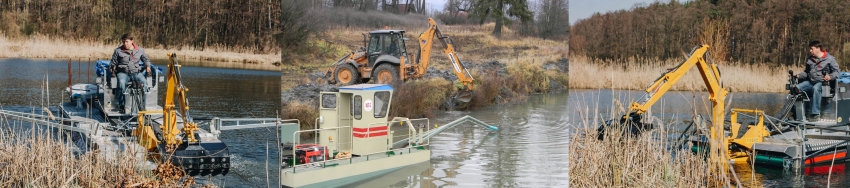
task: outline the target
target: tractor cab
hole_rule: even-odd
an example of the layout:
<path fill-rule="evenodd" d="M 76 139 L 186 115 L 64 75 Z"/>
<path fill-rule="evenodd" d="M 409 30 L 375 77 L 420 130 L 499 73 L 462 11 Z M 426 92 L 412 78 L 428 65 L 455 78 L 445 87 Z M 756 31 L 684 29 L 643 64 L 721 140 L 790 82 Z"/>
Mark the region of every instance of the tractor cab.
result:
<path fill-rule="evenodd" d="M 401 57 L 407 55 L 404 40 L 404 30 L 376 30 L 370 32 L 370 38 L 367 45 L 367 54 L 369 67 L 374 67 L 376 62 L 380 62 L 385 61 L 397 63 L 399 62 Z"/>

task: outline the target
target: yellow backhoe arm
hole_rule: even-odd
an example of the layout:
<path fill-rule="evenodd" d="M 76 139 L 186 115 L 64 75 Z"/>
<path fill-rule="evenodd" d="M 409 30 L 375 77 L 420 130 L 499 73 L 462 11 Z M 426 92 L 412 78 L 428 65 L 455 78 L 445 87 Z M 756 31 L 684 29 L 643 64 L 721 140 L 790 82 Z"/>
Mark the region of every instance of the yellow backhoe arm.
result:
<path fill-rule="evenodd" d="M 177 95 L 180 105 L 179 112 L 184 124 L 182 131 L 186 137 L 188 142 L 197 142 L 193 132 L 197 130 L 197 126 L 189 117 L 188 111 L 189 109 L 188 102 L 186 99 L 186 93 L 188 90 L 181 82 L 180 66 L 176 61 L 176 54 L 168 53 L 170 61 L 168 65 L 168 69 L 165 94 L 163 98 L 164 105 L 162 110 L 148 111 L 143 111 L 139 112 L 138 120 L 140 127 L 134 131 L 134 135 L 138 136 L 141 142 L 148 150 L 152 150 L 156 148 L 158 142 L 155 137 L 149 123 L 145 123 L 144 115 L 155 114 L 163 114 L 163 125 L 161 125 L 163 133 L 163 141 L 168 145 L 173 145 L 182 144 L 181 140 L 176 137 L 182 132 L 177 129 L 177 112 L 175 109 L 175 95 Z"/>
<path fill-rule="evenodd" d="M 419 56 L 416 69 L 416 75 L 424 75 L 427 70 L 428 65 L 430 61 L 430 54 L 434 41 L 435 36 L 444 45 L 444 52 L 450 60 L 453 67 L 453 71 L 457 76 L 459 81 L 469 90 L 473 90 L 474 88 L 473 79 L 471 75 L 463 66 L 456 53 L 451 40 L 448 40 L 448 37 L 444 36 L 433 19 L 429 17 L 429 28 L 419 36 L 419 43 L 420 47 Z"/>
<path fill-rule="evenodd" d="M 686 61 L 674 68 L 669 70 L 650 85 L 641 99 L 642 101 L 632 103 L 630 107 L 630 113 L 622 118 L 629 118 L 629 117 L 643 114 L 656 102 L 693 67 L 697 67 L 709 93 L 709 99 L 712 104 L 712 125 L 710 129 L 711 148 L 713 153 L 711 159 L 721 165 L 724 170 L 728 168 L 727 142 L 726 138 L 723 134 L 724 121 L 725 115 L 724 101 L 729 92 L 721 86 L 720 80 L 721 80 L 720 74 L 715 64 L 709 64 L 704 57 L 708 49 L 709 45 L 701 45 L 693 51 Z"/>

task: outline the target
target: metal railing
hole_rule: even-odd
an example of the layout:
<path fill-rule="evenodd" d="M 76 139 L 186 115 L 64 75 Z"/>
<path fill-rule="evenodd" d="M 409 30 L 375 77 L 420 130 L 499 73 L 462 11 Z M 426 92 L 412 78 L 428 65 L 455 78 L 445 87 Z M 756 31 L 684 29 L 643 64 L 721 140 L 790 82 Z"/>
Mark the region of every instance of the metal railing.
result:
<path fill-rule="evenodd" d="M 312 162 L 304 164 L 297 164 L 297 158 L 296 151 L 298 150 L 297 146 L 302 145 L 300 137 L 301 133 L 312 133 L 315 135 L 314 138 L 318 138 L 317 132 L 325 130 L 335 130 L 339 132 L 346 129 L 351 132 L 352 127 L 348 126 L 338 127 L 315 129 L 307 130 L 302 130 L 293 132 L 292 148 L 291 155 L 293 156 L 292 161 L 293 159 L 291 168 L 293 173 L 295 172 L 296 168 L 303 167 L 301 168 L 314 166 L 320 162 Z M 337 141 L 334 141 L 335 148 L 340 148 L 340 144 L 344 146 L 347 144 L 349 149 L 353 149 L 353 139 L 350 139 L 349 142 L 341 143 L 342 139 L 337 136 Z M 352 157 L 348 157 L 341 159 L 337 158 L 329 160 L 329 159 L 322 160 L 320 167 L 326 167 L 328 162 L 332 162 L 339 161 L 348 160 L 350 165 Z M 318 139 L 314 139 L 314 144 L 318 144 Z M 326 153 L 332 154 L 334 152 L 325 150 Z M 280 152 L 282 156 L 282 151 Z"/>
<path fill-rule="evenodd" d="M 94 121 L 76 120 L 68 118 L 55 117 L 47 115 L 34 114 L 30 113 L 18 112 L 6 110 L 0 110 L 0 115 L 2 115 L 42 125 L 48 126 L 65 130 L 79 132 L 89 136 L 94 135 L 96 136 L 100 134 L 100 123 Z M 90 125 L 90 127 L 84 129 L 82 125 Z"/>
<path fill-rule="evenodd" d="M 308 170 L 355 163 L 355 162 L 368 161 L 377 157 L 382 158 L 391 156 L 397 151 L 406 151 L 411 154 L 416 148 L 412 147 L 413 145 L 420 146 L 426 146 L 430 143 L 427 141 L 423 142 L 421 141 L 430 139 L 424 135 L 431 130 L 429 125 L 430 120 L 426 118 L 416 119 L 398 118 L 393 121 L 370 123 L 368 126 L 387 124 L 387 142 L 386 150 L 365 154 L 361 154 L 359 158 L 350 157 L 342 158 L 326 159 L 321 161 L 311 162 L 303 164 L 293 165 L 286 168 L 291 168 L 291 172 L 295 173 L 297 169 Z M 297 131 L 293 133 L 293 143 L 291 155 L 293 156 L 292 164 L 297 164 L 296 151 L 298 145 L 302 145 L 300 137 L 300 133 L 316 133 L 325 130 L 337 130 L 337 134 L 341 130 L 347 130 L 352 131 L 352 127 L 351 126 L 340 127 L 305 130 Z M 391 139 L 400 136 L 406 137 L 404 140 L 410 141 L 410 144 L 399 148 L 393 148 L 394 144 L 390 144 Z M 353 140 L 353 135 L 349 142 L 343 142 L 338 135 L 334 147 L 339 148 L 348 144 L 349 152 L 354 149 Z M 396 135 L 390 133 L 394 132 L 393 127 L 402 127 L 407 128 L 407 134 Z M 424 126 L 417 130 L 413 123 L 425 121 Z M 333 154 L 333 151 L 325 151 L 328 153 Z M 367 138 L 371 133 L 367 132 Z"/>
<path fill-rule="evenodd" d="M 486 123 L 475 118 L 467 115 L 456 120 L 434 129 L 430 129 L 426 131 L 421 133 L 421 137 L 416 140 L 407 139 L 398 141 L 392 144 L 395 145 L 401 145 L 405 143 L 405 142 L 410 143 L 415 143 L 423 141 L 428 141 L 429 144 L 431 137 L 440 133 L 455 126 L 459 125 L 463 123 L 470 122 L 483 127 L 487 128 L 491 130 L 498 130 L 498 127 L 486 124 Z"/>
<path fill-rule="evenodd" d="M 224 130 L 233 130 L 255 128 L 270 127 L 274 127 L 280 124 L 295 122 L 296 124 L 301 125 L 300 120 L 296 119 L 290 119 L 270 118 L 222 118 L 214 117 L 210 122 L 210 132 L 217 136 Z M 244 122 L 252 122 L 246 124 Z"/>

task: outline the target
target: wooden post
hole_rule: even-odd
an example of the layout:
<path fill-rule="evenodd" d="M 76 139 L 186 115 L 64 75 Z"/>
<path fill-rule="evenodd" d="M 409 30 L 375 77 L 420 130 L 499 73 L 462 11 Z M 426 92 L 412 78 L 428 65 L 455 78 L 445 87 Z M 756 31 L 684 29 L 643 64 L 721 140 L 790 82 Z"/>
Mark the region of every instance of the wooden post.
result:
<path fill-rule="evenodd" d="M 69 59 L 68 64 L 68 86 L 69 90 L 73 91 L 72 90 L 72 74 L 71 70 L 72 66 L 72 61 L 73 60 Z"/>
<path fill-rule="evenodd" d="M 80 58 L 78 58 L 78 81 L 76 82 L 80 83 L 81 81 L 80 82 L 81 72 L 81 65 Z"/>

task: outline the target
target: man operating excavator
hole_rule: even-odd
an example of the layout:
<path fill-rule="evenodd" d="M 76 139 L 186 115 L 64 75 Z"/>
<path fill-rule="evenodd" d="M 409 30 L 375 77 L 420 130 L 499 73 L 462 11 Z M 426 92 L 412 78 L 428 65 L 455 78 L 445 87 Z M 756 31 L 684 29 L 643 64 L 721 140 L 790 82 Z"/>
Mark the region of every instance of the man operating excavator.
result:
<path fill-rule="evenodd" d="M 829 55 L 818 40 L 814 40 L 809 43 L 809 51 L 811 55 L 807 58 L 805 70 L 797 75 L 797 78 L 801 81 L 796 86 L 799 92 L 805 92 L 811 94 L 812 100 L 810 115 L 811 114 L 810 120 L 816 120 L 820 119 L 820 110 L 822 94 L 822 86 L 824 82 L 828 82 L 839 77 L 839 67 L 835 58 L 831 55 Z"/>
<path fill-rule="evenodd" d="M 122 94 L 116 95 L 118 98 L 119 111 L 122 113 L 126 113 L 123 111 L 129 111 L 125 107 L 126 100 L 123 94 L 126 92 L 126 85 L 130 80 L 134 80 L 142 85 L 142 87 L 148 83 L 145 83 L 144 73 L 151 73 L 151 65 L 150 60 L 142 48 L 137 46 L 133 41 L 133 36 L 128 33 L 121 36 L 122 45 L 115 49 L 110 62 L 110 73 L 117 76 L 119 91 Z M 144 63 L 145 72 L 141 72 L 140 62 Z M 139 107 L 144 111 L 144 104 Z M 143 93 L 141 99 L 144 99 L 144 93 Z"/>

